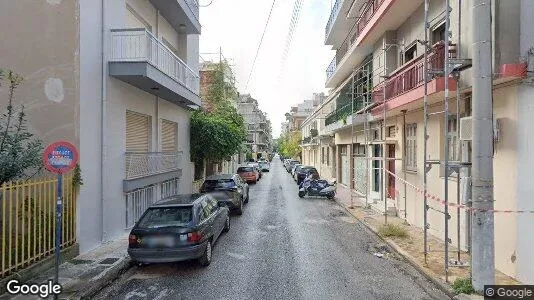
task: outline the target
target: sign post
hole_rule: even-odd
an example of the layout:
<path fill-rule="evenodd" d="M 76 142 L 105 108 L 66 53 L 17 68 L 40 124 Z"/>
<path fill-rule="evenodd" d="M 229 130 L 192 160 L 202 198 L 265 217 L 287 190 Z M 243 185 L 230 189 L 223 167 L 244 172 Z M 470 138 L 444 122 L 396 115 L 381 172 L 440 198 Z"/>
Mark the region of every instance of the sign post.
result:
<path fill-rule="evenodd" d="M 62 220 L 63 202 L 62 204 L 63 196 L 63 174 L 72 170 L 76 165 L 78 161 L 78 152 L 75 146 L 68 142 L 64 141 L 59 141 L 48 146 L 43 153 L 43 163 L 46 169 L 53 173 L 57 174 L 57 186 L 56 209 L 55 247 L 55 266 L 54 283 L 59 285 L 59 275 L 60 255 L 62 239 Z M 58 295 L 55 295 L 55 299 L 58 299 Z"/>

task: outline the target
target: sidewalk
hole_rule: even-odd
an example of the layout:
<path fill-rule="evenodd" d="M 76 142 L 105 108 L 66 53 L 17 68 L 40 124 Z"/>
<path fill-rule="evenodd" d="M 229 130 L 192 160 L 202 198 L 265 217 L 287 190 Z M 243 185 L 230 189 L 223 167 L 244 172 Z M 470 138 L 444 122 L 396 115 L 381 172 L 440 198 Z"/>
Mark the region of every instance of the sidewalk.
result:
<path fill-rule="evenodd" d="M 388 244 L 404 257 L 430 280 L 431 280 L 452 297 L 453 293 L 451 286 L 454 281 L 458 278 L 466 278 L 470 277 L 470 267 L 449 267 L 448 277 L 449 283 L 445 282 L 444 259 L 444 243 L 436 237 L 429 235 L 428 240 L 429 253 L 427 255 L 428 264 L 425 264 L 424 255 L 424 235 L 423 230 L 414 226 L 407 225 L 402 218 L 389 215 L 387 217 L 388 223 L 398 225 L 406 229 L 408 236 L 404 238 L 396 237 L 381 238 Z M 384 218 L 383 214 L 370 208 L 365 208 L 363 203 L 356 198 L 354 202 L 354 208 L 350 209 L 350 200 L 335 199 L 336 201 L 374 233 L 378 235 L 378 230 L 384 223 Z M 496 270 L 496 284 L 502 284 L 515 285 L 520 283 L 500 272 Z M 450 247 L 449 252 L 449 257 L 451 261 L 457 259 L 457 251 L 454 247 Z M 470 257 L 468 253 L 461 251 L 460 258 L 462 262 L 470 262 Z"/>
<path fill-rule="evenodd" d="M 78 256 L 74 259 L 61 264 L 59 271 L 59 281 L 63 289 L 59 299 L 89 299 L 123 272 L 130 267 L 130 260 L 127 251 L 128 235 L 125 235 L 115 241 L 104 244 L 97 248 L 85 254 Z M 26 283 L 45 283 L 46 281 L 54 278 L 54 269 L 52 268 L 42 275 Z M 9 299 L 14 299 L 18 300 L 27 299 L 42 299 L 37 296 L 26 295 L 12 296 L 8 294 L 0 295 L 0 300 Z M 53 297 L 48 298 L 53 300 Z"/>

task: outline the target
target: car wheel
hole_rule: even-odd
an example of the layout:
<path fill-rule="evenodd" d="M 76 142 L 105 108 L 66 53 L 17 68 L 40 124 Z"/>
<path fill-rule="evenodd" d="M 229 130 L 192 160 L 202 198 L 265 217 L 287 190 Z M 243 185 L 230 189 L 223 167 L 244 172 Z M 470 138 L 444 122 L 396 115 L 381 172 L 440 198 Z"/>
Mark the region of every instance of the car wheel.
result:
<path fill-rule="evenodd" d="M 230 217 L 231 216 L 227 215 L 224 228 L 223 230 L 225 233 L 229 231 L 230 229 Z"/>
<path fill-rule="evenodd" d="M 201 266 L 205 266 L 203 267 L 210 265 L 212 258 L 212 243 L 210 239 L 207 243 L 205 251 L 201 257 L 198 260 Z"/>
<path fill-rule="evenodd" d="M 241 197 L 240 200 L 239 206 L 237 210 L 237 214 L 240 215 L 244 214 L 243 213 L 243 197 Z"/>
<path fill-rule="evenodd" d="M 306 192 L 302 191 L 299 191 L 298 194 L 299 198 L 303 198 L 305 196 Z"/>

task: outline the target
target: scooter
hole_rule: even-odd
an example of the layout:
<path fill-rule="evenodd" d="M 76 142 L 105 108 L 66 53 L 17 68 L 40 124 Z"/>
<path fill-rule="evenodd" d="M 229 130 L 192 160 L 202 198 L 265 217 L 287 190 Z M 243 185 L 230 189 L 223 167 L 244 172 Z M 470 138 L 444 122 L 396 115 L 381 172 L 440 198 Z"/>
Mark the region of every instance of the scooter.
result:
<path fill-rule="evenodd" d="M 320 179 L 310 179 L 306 178 L 300 185 L 298 195 L 302 199 L 305 195 L 314 196 L 325 197 L 330 200 L 334 198 L 336 193 L 336 180 L 331 185 L 328 181 Z"/>

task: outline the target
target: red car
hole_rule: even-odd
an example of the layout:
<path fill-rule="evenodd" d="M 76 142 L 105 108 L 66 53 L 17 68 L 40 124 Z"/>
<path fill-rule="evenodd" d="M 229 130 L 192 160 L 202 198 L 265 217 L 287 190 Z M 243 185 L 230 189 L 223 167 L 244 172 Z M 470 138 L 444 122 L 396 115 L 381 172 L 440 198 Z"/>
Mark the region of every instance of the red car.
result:
<path fill-rule="evenodd" d="M 259 179 L 259 173 L 255 167 L 251 166 L 247 166 L 243 167 L 239 167 L 237 171 L 237 173 L 244 181 L 256 183 Z"/>

